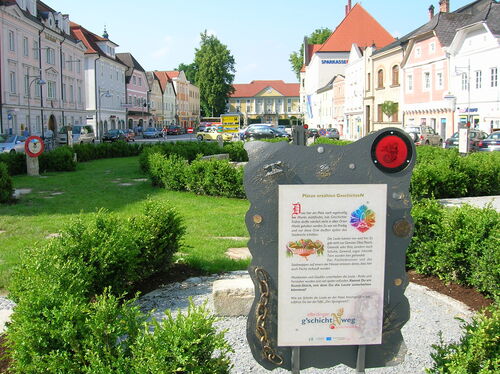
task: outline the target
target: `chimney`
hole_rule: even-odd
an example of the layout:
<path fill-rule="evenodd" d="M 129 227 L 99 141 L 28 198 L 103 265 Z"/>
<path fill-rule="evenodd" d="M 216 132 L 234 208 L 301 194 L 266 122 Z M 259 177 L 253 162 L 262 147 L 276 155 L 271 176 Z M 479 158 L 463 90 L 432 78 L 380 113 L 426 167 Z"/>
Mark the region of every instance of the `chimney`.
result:
<path fill-rule="evenodd" d="M 441 0 L 439 1 L 440 11 L 442 13 L 448 13 L 450 8 L 449 0 Z"/>
<path fill-rule="evenodd" d="M 345 7 L 345 14 L 347 17 L 347 14 L 351 11 L 352 7 L 351 0 L 348 0 L 347 5 Z"/>
<path fill-rule="evenodd" d="M 429 19 L 432 19 L 434 16 L 434 11 L 435 9 L 433 5 L 430 5 L 429 9 L 428 7 L 429 15 Z"/>

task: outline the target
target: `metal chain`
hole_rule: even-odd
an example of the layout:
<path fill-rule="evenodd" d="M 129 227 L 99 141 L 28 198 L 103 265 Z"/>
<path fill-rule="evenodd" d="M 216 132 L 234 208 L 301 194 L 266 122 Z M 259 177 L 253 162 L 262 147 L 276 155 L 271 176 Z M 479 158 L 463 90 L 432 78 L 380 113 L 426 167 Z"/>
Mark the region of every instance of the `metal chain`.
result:
<path fill-rule="evenodd" d="M 257 267 L 254 272 L 259 282 L 260 297 L 259 302 L 256 308 L 256 334 L 262 345 L 262 350 L 266 359 L 279 367 L 283 364 L 283 359 L 274 349 L 271 345 L 266 327 L 266 323 L 269 312 L 268 306 L 270 293 L 269 284 L 269 275 L 261 268 Z"/>

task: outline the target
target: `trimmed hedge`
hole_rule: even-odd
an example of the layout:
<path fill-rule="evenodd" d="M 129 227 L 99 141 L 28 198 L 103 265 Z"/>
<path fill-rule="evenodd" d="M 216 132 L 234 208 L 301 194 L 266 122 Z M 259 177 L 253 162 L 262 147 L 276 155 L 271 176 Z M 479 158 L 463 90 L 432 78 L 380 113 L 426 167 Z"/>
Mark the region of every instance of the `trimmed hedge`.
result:
<path fill-rule="evenodd" d="M 138 155 L 149 145 L 145 145 L 134 143 L 128 143 L 120 140 L 119 142 L 92 144 L 89 143 L 85 144 L 75 144 L 72 148 L 77 157 L 78 162 L 88 162 L 88 161 L 106 158 L 129 157 Z"/>
<path fill-rule="evenodd" d="M 42 153 L 39 157 L 39 169 L 40 173 L 58 171 L 75 171 L 77 163 L 74 159 L 72 149 L 66 146 L 62 146 L 51 151 Z M 10 176 L 27 174 L 26 157 L 25 153 L 5 154 L 0 154 L 0 162 L 5 162 L 8 166 Z"/>
<path fill-rule="evenodd" d="M 0 162 L 0 203 L 7 203 L 13 200 L 13 195 L 14 190 L 13 187 L 12 179 L 8 172 L 7 164 Z"/>
<path fill-rule="evenodd" d="M 490 207 L 481 209 L 466 205 L 458 208 L 448 209 L 440 205 L 438 201 L 425 199 L 414 204 L 412 211 L 414 223 L 414 234 L 407 252 L 407 266 L 422 274 L 435 275 L 443 280 L 473 287 L 489 296 L 498 299 L 500 295 L 500 291 L 498 287 L 500 283 L 500 213 Z"/>
<path fill-rule="evenodd" d="M 152 180 L 153 184 L 167 189 L 181 191 L 190 191 L 200 195 L 220 196 L 238 198 L 244 198 L 245 194 L 243 184 L 243 167 L 234 166 L 227 160 L 219 160 L 215 159 L 203 160 L 199 158 L 190 163 L 177 154 L 173 154 L 168 156 L 158 153 L 150 153 L 148 163 L 149 174 Z"/>
<path fill-rule="evenodd" d="M 456 149 L 445 149 L 434 147 L 425 146 L 417 148 L 417 162 L 413 171 L 410 188 L 412 199 L 433 198 L 450 198 L 470 196 L 500 195 L 500 152 L 482 152 L 472 153 L 466 156 L 461 156 Z"/>
<path fill-rule="evenodd" d="M 174 318 L 167 312 L 167 319 L 160 323 L 147 322 L 152 316 L 142 314 L 134 299 L 126 301 L 122 296 L 131 290 L 135 283 L 167 268 L 171 262 L 173 253 L 179 249 L 184 231 L 182 220 L 168 204 L 148 200 L 141 215 L 125 220 L 102 210 L 86 220 L 81 217 L 73 220 L 64 229 L 61 237 L 52 239 L 40 248 L 27 249 L 23 255 L 22 265 L 15 270 L 9 294 L 17 303 L 7 337 L 14 373 L 146 373 L 160 372 L 229 373 L 230 363 L 227 355 L 231 350 L 221 334 L 213 325 L 214 319 L 204 307 L 196 308 L 191 304 L 187 314 Z"/>
<path fill-rule="evenodd" d="M 462 321 L 464 334 L 458 343 L 443 344 L 442 335 L 440 335 L 440 343 L 432 346 L 434 351 L 431 355 L 434 362 L 432 368 L 426 369 L 426 373 L 437 374 L 467 374 L 471 373 L 482 374 L 494 374 L 500 372 L 500 306 L 497 304 L 490 308 L 490 316 L 486 313 L 482 313 L 474 317 L 472 322 L 468 324 Z"/>

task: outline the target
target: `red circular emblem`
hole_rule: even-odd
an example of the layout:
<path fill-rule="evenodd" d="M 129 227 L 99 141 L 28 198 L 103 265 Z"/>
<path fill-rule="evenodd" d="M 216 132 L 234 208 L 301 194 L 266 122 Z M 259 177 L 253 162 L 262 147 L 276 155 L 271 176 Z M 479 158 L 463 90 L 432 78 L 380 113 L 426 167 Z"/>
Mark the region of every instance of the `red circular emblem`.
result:
<path fill-rule="evenodd" d="M 38 136 L 31 136 L 26 139 L 25 144 L 25 150 L 26 154 L 30 157 L 36 157 L 40 156 L 43 153 L 44 149 L 44 143 L 42 139 Z"/>
<path fill-rule="evenodd" d="M 379 169 L 385 172 L 392 173 L 401 171 L 409 165 L 412 157 L 412 150 L 410 141 L 408 136 L 397 131 L 388 131 L 379 135 L 375 140 L 372 146 L 372 160 Z"/>

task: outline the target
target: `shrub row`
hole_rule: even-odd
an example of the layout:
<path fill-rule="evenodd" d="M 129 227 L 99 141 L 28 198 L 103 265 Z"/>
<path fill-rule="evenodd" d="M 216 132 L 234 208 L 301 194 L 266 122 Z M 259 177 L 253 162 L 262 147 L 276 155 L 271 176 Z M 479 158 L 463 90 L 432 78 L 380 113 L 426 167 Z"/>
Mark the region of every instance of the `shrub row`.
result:
<path fill-rule="evenodd" d="M 500 283 L 500 213 L 491 207 L 477 208 L 467 205 L 452 209 L 445 208 L 435 200 L 425 199 L 414 204 L 412 211 L 414 223 L 414 234 L 407 252 L 407 265 L 422 274 L 435 275 L 443 280 L 473 287 L 489 296 L 499 299 L 500 291 L 498 287 Z"/>
<path fill-rule="evenodd" d="M 434 147 L 424 146 L 417 148 L 417 162 L 412 175 L 410 191 L 413 198 L 418 199 L 431 197 L 438 198 L 450 198 L 468 196 L 475 196 L 496 195 L 500 194 L 500 152 L 483 152 L 473 153 L 466 156 L 461 156 L 456 149 L 445 149 Z"/>
<path fill-rule="evenodd" d="M 165 269 L 170 264 L 173 253 L 178 250 L 185 229 L 177 212 L 164 203 L 148 201 L 141 215 L 125 220 L 102 210 L 87 219 L 81 217 L 73 220 L 63 229 L 61 237 L 50 240 L 46 245 L 26 250 L 21 266 L 14 273 L 9 294 L 17 303 L 7 335 L 14 373 L 157 373 L 162 372 L 227 373 L 229 365 L 227 354 L 230 350 L 221 333 L 215 331 L 212 318 L 203 307 L 197 308 L 191 305 L 187 315 L 179 314 L 175 319 L 168 312 L 165 320 L 154 324 L 146 322 L 151 316 L 140 313 L 134 299 L 127 301 L 122 297 L 133 288 L 134 283 Z"/>
<path fill-rule="evenodd" d="M 233 166 L 229 161 L 213 159 L 209 160 L 203 160 L 199 158 L 190 163 L 179 155 L 173 154 L 168 156 L 158 153 L 151 153 L 148 160 L 149 171 L 153 184 L 162 187 L 172 190 L 183 191 L 191 191 L 197 194 L 205 195 L 242 198 L 245 196 L 243 185 L 243 168 Z"/>
<path fill-rule="evenodd" d="M 39 169 L 41 173 L 55 171 L 73 171 L 76 169 L 76 165 L 71 148 L 64 146 L 55 149 L 49 152 L 42 153 L 39 157 Z M 19 153 L 12 154 L 8 153 L 8 154 L 0 154 L 0 162 L 7 163 L 8 171 L 11 176 L 15 175 L 26 174 L 27 170 L 26 163 L 26 155 Z"/>
<path fill-rule="evenodd" d="M 475 316 L 470 324 L 463 324 L 463 335 L 459 342 L 447 344 L 443 343 L 442 336 L 440 336 L 440 343 L 433 346 L 434 352 L 430 354 L 434 362 L 432 368 L 426 370 L 427 373 L 436 374 L 466 374 L 470 373 L 487 374 L 500 373 L 500 346 L 499 342 L 500 332 L 500 307 L 496 305 L 490 309 L 490 315 L 483 313 Z"/>
<path fill-rule="evenodd" d="M 78 162 L 87 162 L 93 160 L 109 158 L 138 156 L 147 145 L 132 143 L 127 143 L 123 141 L 119 141 L 119 142 L 92 144 L 75 144 L 72 148 L 77 157 Z"/>
<path fill-rule="evenodd" d="M 0 203 L 7 203 L 11 201 L 13 193 L 14 192 L 12 179 L 8 172 L 7 164 L 0 162 Z"/>

